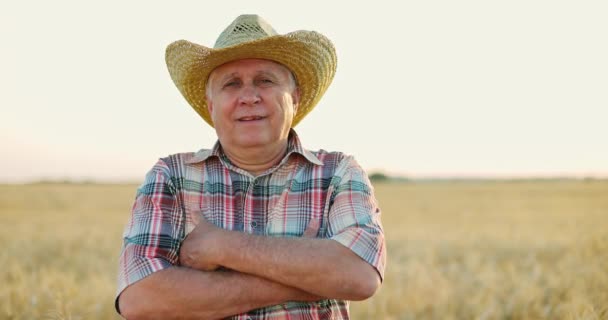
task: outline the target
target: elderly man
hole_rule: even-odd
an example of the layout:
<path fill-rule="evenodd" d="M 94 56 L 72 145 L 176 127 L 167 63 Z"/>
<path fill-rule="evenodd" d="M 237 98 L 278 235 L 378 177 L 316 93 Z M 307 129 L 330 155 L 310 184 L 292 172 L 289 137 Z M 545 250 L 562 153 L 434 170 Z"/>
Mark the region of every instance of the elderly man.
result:
<path fill-rule="evenodd" d="M 212 49 L 181 40 L 169 45 L 166 56 L 169 71 L 174 82 L 189 103 L 217 131 L 218 141 L 213 148 L 191 153 L 176 154 L 159 160 L 147 175 L 137 194 L 130 221 L 125 230 L 123 248 L 120 260 L 117 308 L 126 319 L 215 319 L 229 317 L 233 319 L 348 319 L 348 300 L 363 300 L 373 295 L 383 279 L 386 252 L 379 210 L 366 174 L 353 158 L 338 152 L 312 152 L 303 148 L 293 128 L 315 106 L 333 79 L 336 66 L 335 50 L 330 41 L 316 32 L 301 31 L 280 35 L 261 18 L 251 15 L 239 16 L 221 35 Z"/>

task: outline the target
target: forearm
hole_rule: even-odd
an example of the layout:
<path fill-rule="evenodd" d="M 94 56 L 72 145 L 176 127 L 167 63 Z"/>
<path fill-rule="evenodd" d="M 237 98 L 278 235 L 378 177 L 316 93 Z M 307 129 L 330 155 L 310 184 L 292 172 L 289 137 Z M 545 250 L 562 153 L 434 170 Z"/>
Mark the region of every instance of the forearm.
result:
<path fill-rule="evenodd" d="M 286 301 L 315 301 L 321 298 L 292 287 L 287 286 L 262 278 L 233 271 L 223 271 L 205 272 L 183 267 L 173 267 L 155 273 L 141 280 L 126 288 L 120 296 L 119 305 L 123 316 L 128 319 L 217 319 L 263 307 L 282 303 Z"/>
<path fill-rule="evenodd" d="M 350 250 L 336 241 L 329 239 L 291 238 L 282 238 L 258 236 L 237 232 L 229 232 L 222 238 L 223 244 L 219 256 L 218 264 L 241 272 L 259 276 L 321 296 L 349 300 L 361 300 L 370 297 L 379 285 L 379 277 L 374 268 Z"/>

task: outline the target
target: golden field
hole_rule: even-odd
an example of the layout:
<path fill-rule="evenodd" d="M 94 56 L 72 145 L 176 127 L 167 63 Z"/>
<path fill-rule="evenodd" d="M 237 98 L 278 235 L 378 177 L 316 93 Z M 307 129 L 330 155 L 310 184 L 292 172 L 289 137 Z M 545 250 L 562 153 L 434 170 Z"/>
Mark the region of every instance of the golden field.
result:
<path fill-rule="evenodd" d="M 352 319 L 608 319 L 608 181 L 573 181 L 444 182 L 426 183 L 376 184 L 376 193 L 382 208 L 388 248 L 388 266 L 384 285 L 371 300 L 351 304 Z M 121 243 L 122 228 L 128 217 L 136 185 L 59 184 L 0 185 L 0 281 L 0 319 L 119 319 L 113 308 L 117 259 Z"/>

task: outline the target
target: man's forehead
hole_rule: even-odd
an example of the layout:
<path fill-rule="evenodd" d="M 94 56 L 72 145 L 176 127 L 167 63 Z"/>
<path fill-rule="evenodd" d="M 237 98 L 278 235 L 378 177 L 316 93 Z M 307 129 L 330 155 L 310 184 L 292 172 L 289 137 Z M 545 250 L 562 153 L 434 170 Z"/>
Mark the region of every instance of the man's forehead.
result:
<path fill-rule="evenodd" d="M 234 60 L 219 66 L 212 71 L 209 78 L 220 75 L 222 77 L 230 75 L 237 76 L 243 73 L 249 72 L 260 73 L 269 72 L 273 73 L 276 72 L 289 74 L 291 72 L 287 67 L 275 61 L 262 59 L 242 59 L 238 60 Z"/>

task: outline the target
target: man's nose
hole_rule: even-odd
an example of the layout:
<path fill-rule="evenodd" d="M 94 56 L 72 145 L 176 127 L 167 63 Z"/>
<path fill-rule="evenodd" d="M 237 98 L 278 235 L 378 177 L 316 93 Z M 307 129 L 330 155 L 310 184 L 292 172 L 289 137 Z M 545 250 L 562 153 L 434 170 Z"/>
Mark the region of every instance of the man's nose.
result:
<path fill-rule="evenodd" d="M 258 103 L 261 99 L 258 90 L 255 86 L 256 85 L 247 85 L 242 88 L 242 89 L 240 93 L 239 102 L 242 104 L 252 105 Z"/>

